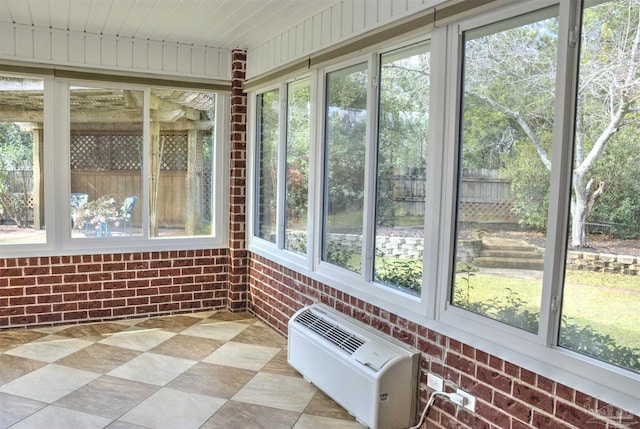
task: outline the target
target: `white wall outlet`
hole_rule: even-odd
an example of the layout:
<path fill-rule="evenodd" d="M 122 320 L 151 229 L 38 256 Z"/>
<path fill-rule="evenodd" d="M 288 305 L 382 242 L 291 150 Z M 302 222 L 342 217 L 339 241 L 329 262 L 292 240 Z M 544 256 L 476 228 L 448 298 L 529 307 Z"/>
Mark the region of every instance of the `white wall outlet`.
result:
<path fill-rule="evenodd" d="M 444 389 L 444 381 L 442 378 L 428 372 L 427 377 L 427 386 L 431 389 L 437 391 L 443 391 Z"/>
<path fill-rule="evenodd" d="M 476 397 L 460 389 L 457 389 L 456 392 L 459 395 L 465 398 L 464 405 L 462 406 L 472 412 L 475 412 L 476 401 Z"/>

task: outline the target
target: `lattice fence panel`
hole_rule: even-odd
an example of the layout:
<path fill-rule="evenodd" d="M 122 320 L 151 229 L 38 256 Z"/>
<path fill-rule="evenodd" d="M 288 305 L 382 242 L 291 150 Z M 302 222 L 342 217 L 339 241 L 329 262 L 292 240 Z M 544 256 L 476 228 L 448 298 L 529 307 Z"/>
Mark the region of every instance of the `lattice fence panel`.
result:
<path fill-rule="evenodd" d="M 185 133 L 168 133 L 166 134 L 161 134 L 160 139 L 162 150 L 162 154 L 161 171 L 187 171 L 188 149 L 188 135 Z"/>
<path fill-rule="evenodd" d="M 501 200 L 503 201 L 481 202 L 462 201 L 460 209 L 460 222 L 498 222 L 517 223 L 520 219 L 514 215 L 512 211 L 513 207 L 513 200 Z"/>
<path fill-rule="evenodd" d="M 101 134 L 88 134 L 72 133 L 70 140 L 70 161 L 71 169 L 92 170 L 108 170 L 110 165 L 110 146 L 108 136 Z"/>
<path fill-rule="evenodd" d="M 134 171 L 141 170 L 142 166 L 142 135 L 128 135 L 114 135 L 111 146 L 111 170 L 119 170 Z"/>

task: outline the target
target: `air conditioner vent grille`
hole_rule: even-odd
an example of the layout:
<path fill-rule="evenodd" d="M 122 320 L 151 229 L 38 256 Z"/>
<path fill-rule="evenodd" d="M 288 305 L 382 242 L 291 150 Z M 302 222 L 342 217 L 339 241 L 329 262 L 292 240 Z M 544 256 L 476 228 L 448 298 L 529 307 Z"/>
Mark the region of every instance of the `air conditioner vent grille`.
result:
<path fill-rule="evenodd" d="M 301 324 L 337 346 L 351 355 L 361 346 L 367 341 L 340 327 L 335 324 L 320 317 L 310 310 L 305 310 L 296 317 L 295 321 Z"/>

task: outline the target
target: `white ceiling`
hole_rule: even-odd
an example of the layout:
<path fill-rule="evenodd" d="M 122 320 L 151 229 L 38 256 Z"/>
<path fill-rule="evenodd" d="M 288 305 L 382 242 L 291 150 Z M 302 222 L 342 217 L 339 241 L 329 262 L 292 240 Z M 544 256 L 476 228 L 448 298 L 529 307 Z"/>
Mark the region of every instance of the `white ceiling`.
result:
<path fill-rule="evenodd" d="M 13 23 L 23 25 L 156 41 L 223 48 L 251 48 L 340 1 L 338 0 L 0 0 L 0 23 Z"/>

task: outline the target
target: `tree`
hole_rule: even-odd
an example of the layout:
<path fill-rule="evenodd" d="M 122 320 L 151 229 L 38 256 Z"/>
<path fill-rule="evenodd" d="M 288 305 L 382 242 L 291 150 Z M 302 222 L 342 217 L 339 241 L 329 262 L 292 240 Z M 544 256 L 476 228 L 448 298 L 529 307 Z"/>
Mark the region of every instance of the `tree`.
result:
<path fill-rule="evenodd" d="M 32 167 L 32 146 L 33 138 L 31 133 L 22 131 L 16 123 L 0 122 L 0 209 L 15 222 L 18 227 L 26 227 L 28 220 L 28 201 L 32 185 L 31 181 Z"/>
<path fill-rule="evenodd" d="M 638 106 L 640 99 L 640 79 L 638 75 L 640 35 L 640 11 L 637 0 L 620 0 L 601 4 L 585 10 L 583 21 L 573 173 L 571 211 L 571 246 L 586 247 L 586 223 L 598 200 L 612 184 L 595 178 L 597 163 L 623 127 L 635 126 L 637 131 Z M 551 170 L 550 144 L 553 119 L 553 92 L 555 76 L 555 53 L 557 46 L 557 20 L 548 19 L 472 40 L 466 42 L 466 58 L 475 66 L 465 69 L 465 94 L 471 100 L 502 114 L 508 122 L 502 129 L 506 132 L 517 130 L 508 151 L 500 152 L 504 162 L 508 163 L 508 157 L 520 156 L 512 151 L 526 142 L 534 148 L 539 160 L 547 171 Z M 515 185 L 526 192 L 528 187 L 524 180 L 538 187 L 523 170 L 512 165 L 511 175 Z M 540 211 L 540 205 L 524 203 L 525 210 Z M 520 161 L 520 166 L 530 168 L 530 163 Z"/>

